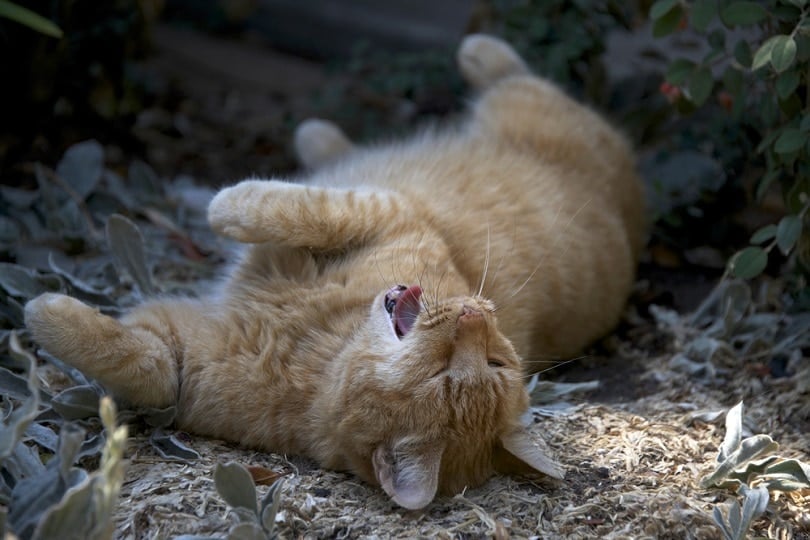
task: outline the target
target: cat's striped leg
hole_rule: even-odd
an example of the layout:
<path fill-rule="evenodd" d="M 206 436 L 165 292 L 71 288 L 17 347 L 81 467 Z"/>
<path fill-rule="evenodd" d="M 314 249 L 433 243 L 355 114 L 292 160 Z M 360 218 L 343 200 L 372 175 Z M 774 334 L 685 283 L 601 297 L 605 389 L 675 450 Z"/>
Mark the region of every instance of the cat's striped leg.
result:
<path fill-rule="evenodd" d="M 135 405 L 162 407 L 176 403 L 179 389 L 178 358 L 182 348 L 171 310 L 177 308 L 167 304 L 148 304 L 137 308 L 118 321 L 75 299 L 61 294 L 46 293 L 28 302 L 25 307 L 25 323 L 35 341 L 53 355 L 97 380 L 115 396 Z M 184 315 L 186 322 L 194 315 L 187 309 Z"/>
<path fill-rule="evenodd" d="M 515 75 L 527 75 L 530 71 L 520 56 L 514 51 L 510 45 L 499 39 L 484 34 L 473 34 L 464 38 L 457 53 L 457 60 L 461 72 L 466 81 L 476 89 L 486 89 L 501 79 Z"/>
<path fill-rule="evenodd" d="M 209 223 L 215 232 L 245 243 L 271 242 L 276 245 L 324 250 L 337 249 L 364 244 L 406 223 L 419 222 L 419 208 L 403 195 L 379 190 L 354 190 L 308 186 L 272 180 L 245 180 L 218 193 L 209 205 L 208 214 Z"/>
<path fill-rule="evenodd" d="M 335 124 L 321 119 L 308 119 L 301 123 L 296 129 L 294 137 L 294 145 L 297 157 L 304 166 L 310 169 L 317 169 L 342 157 L 351 152 L 353 148 L 353 144 Z"/>

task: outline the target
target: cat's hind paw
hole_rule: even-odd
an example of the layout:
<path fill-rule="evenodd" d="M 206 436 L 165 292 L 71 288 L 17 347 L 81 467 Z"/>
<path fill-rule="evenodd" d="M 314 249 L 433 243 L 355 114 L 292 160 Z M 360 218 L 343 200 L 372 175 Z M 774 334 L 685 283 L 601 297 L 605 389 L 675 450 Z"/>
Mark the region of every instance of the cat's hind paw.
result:
<path fill-rule="evenodd" d="M 45 293 L 27 302 L 24 309 L 25 324 L 35 341 L 41 346 L 58 357 L 73 356 L 73 352 L 78 348 L 85 347 L 90 344 L 99 344 L 105 329 L 105 319 L 114 322 L 111 318 L 104 316 L 95 309 L 69 296 L 55 293 Z"/>
<path fill-rule="evenodd" d="M 338 126 L 328 121 L 313 118 L 303 121 L 297 128 L 294 135 L 294 145 L 297 157 L 304 166 L 311 169 L 316 169 L 345 155 L 351 151 L 354 146 Z"/>
<path fill-rule="evenodd" d="M 531 73 L 525 63 L 509 44 L 497 38 L 482 34 L 473 34 L 464 38 L 457 53 L 457 61 L 462 74 L 466 81 L 472 86 L 478 89 L 483 89 L 503 78 L 510 76 Z"/>

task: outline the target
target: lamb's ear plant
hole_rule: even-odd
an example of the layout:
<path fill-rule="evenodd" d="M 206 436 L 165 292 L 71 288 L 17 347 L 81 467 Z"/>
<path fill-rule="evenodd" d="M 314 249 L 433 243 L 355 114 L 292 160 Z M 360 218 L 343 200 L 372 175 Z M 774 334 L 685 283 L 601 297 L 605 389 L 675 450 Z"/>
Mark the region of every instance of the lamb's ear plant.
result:
<path fill-rule="evenodd" d="M 740 540 L 745 538 L 753 520 L 765 512 L 772 492 L 786 492 L 810 488 L 810 465 L 795 459 L 788 459 L 774 454 L 779 448 L 769 435 L 760 434 L 742 438 L 743 403 L 741 402 L 727 412 L 725 437 L 720 447 L 715 470 L 701 480 L 701 487 L 729 489 L 742 498 L 742 504 L 734 499 L 728 506 L 725 515 L 719 507 L 715 507 L 713 517 L 727 540 Z"/>
<path fill-rule="evenodd" d="M 249 470 L 237 462 L 230 462 L 225 464 L 217 463 L 214 473 L 215 486 L 219 494 L 231 508 L 238 518 L 238 522 L 229 530 L 226 540 L 267 540 L 275 538 L 275 519 L 279 508 L 281 488 L 283 484 L 283 478 L 277 479 L 271 486 L 263 498 L 258 502 L 255 482 Z M 217 540 L 217 537 L 188 535 L 176 536 L 174 540 Z"/>
<path fill-rule="evenodd" d="M 111 537 L 112 529 L 111 515 L 123 480 L 123 466 L 122 457 L 127 435 L 126 427 L 115 427 L 115 407 L 108 397 L 101 401 L 102 422 L 106 431 L 106 439 L 91 438 L 85 441 L 85 430 L 73 424 L 64 424 L 58 437 L 46 427 L 33 421 L 41 414 L 41 400 L 34 357 L 20 346 L 16 333 L 11 333 L 9 345 L 12 355 L 26 366 L 27 389 L 14 396 L 22 404 L 5 418 L 0 433 L 0 464 L 3 470 L 2 501 L 8 508 L 7 521 L 3 525 L 22 539 L 105 539 Z M 105 440 L 99 471 L 90 474 L 72 465 L 82 456 L 97 454 L 100 440 Z M 51 446 L 54 454 L 44 466 L 38 453 L 22 442 L 24 436 L 46 447 Z"/>
<path fill-rule="evenodd" d="M 88 476 L 85 474 L 81 482 L 69 488 L 59 503 L 49 509 L 40 519 L 32 536 L 33 540 L 46 540 L 51 538 L 100 540 L 112 538 L 114 524 L 111 517 L 117 502 L 124 475 L 123 453 L 126 445 L 128 431 L 126 426 L 116 426 L 116 408 L 111 398 L 105 396 L 100 403 L 100 416 L 107 435 L 99 469 Z M 83 469 L 71 469 L 83 473 Z"/>

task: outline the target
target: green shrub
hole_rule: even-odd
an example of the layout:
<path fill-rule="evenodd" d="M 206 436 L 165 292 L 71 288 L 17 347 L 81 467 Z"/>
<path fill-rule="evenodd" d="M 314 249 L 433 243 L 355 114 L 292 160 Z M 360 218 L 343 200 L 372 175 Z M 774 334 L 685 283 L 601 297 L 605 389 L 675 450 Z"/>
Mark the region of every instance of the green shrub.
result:
<path fill-rule="evenodd" d="M 690 28 L 706 39 L 707 53 L 699 60 L 679 58 L 670 63 L 661 91 L 673 101 L 680 102 L 680 110 L 712 109 L 712 114 L 725 114 L 753 138 L 751 146 L 757 149 L 745 159 L 746 173 L 753 173 L 758 178 L 750 190 L 752 199 L 761 201 L 769 190 L 780 188 L 786 211 L 784 218 L 754 232 L 748 246 L 734 254 L 729 260 L 726 273 L 735 277 L 752 278 L 763 273 L 775 248 L 788 258 L 798 290 L 807 294 L 810 272 L 810 119 L 810 5 L 807 0 L 730 1 L 726 0 L 658 0 L 650 8 L 654 36 L 661 37 Z"/>

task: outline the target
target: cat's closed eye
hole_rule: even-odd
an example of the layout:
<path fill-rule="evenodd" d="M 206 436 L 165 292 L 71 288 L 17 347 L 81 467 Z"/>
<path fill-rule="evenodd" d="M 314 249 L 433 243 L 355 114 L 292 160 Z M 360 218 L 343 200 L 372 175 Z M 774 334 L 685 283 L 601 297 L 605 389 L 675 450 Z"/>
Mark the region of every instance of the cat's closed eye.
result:
<path fill-rule="evenodd" d="M 497 359 L 492 358 L 488 358 L 488 366 L 494 368 L 501 368 L 505 366 L 505 363 Z"/>

